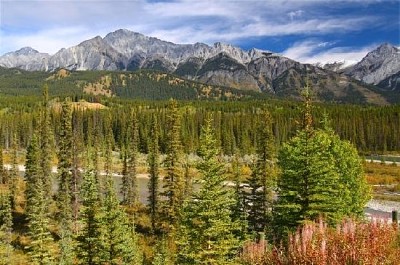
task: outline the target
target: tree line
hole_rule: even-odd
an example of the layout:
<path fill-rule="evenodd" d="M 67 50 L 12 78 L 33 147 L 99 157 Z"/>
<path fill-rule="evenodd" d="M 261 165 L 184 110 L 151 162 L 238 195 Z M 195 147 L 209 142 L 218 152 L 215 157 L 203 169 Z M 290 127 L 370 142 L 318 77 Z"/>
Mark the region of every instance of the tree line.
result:
<path fill-rule="evenodd" d="M 199 139 L 201 127 L 207 115 L 212 115 L 217 142 L 224 154 L 232 155 L 238 150 L 242 155 L 254 153 L 257 148 L 257 132 L 255 125 L 262 117 L 262 113 L 265 109 L 271 114 L 273 133 L 278 147 L 292 137 L 298 128 L 300 104 L 296 102 L 273 100 L 251 101 L 238 102 L 204 101 L 179 101 L 179 112 L 182 117 L 181 122 L 180 135 L 185 153 L 192 153 L 196 151 L 199 145 Z M 330 117 L 332 129 L 339 135 L 341 139 L 348 140 L 355 145 L 361 154 L 382 153 L 395 151 L 400 149 L 400 110 L 398 105 L 381 107 L 346 105 L 315 104 L 316 106 L 312 113 L 316 120 L 321 120 L 325 112 Z M 132 108 L 136 114 L 138 122 L 139 152 L 148 154 L 149 144 L 148 135 L 151 130 L 151 124 L 152 116 L 157 116 L 159 131 L 159 143 L 163 154 L 166 150 L 166 108 L 168 101 L 135 101 L 103 98 L 100 103 L 109 108 L 104 110 L 74 109 L 72 116 L 75 127 L 82 131 L 80 142 L 87 146 L 90 131 L 97 130 L 101 141 L 103 141 L 106 129 L 103 124 L 104 117 L 110 115 L 115 148 L 122 150 L 124 134 L 129 125 L 129 116 Z M 26 148 L 37 124 L 40 113 L 40 99 L 33 97 L 7 97 L 0 100 L 0 140 L 7 151 L 11 145 L 12 139 L 15 133 L 21 148 Z M 55 142 L 58 143 L 58 132 L 61 119 L 61 101 L 56 98 L 49 101 L 50 128 L 55 132 Z M 73 97 L 72 101 L 79 100 Z"/>

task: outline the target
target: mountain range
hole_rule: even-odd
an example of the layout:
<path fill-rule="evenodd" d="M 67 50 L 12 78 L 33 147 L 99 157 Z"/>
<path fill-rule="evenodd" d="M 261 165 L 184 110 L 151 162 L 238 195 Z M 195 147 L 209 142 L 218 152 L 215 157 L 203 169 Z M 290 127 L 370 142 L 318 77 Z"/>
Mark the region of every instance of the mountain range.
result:
<path fill-rule="evenodd" d="M 17 68 L 29 71 L 46 71 L 53 72 L 61 68 L 71 71 L 94 70 L 127 71 L 134 71 L 140 69 L 152 69 L 207 84 L 234 88 L 242 90 L 271 93 L 280 96 L 298 98 L 300 89 L 308 82 L 313 88 L 318 98 L 325 101 L 372 103 L 373 104 L 387 104 L 393 97 L 388 95 L 400 95 L 400 52 L 398 48 L 388 44 L 383 44 L 369 53 L 359 63 L 343 69 L 340 64 L 320 65 L 304 64 L 270 51 L 255 49 L 246 51 L 229 44 L 217 43 L 211 46 L 202 43 L 188 44 L 176 44 L 123 29 L 108 34 L 103 38 L 98 36 L 84 41 L 76 46 L 62 49 L 53 55 L 38 52 L 29 46 L 0 56 L 0 66 L 7 68 Z"/>

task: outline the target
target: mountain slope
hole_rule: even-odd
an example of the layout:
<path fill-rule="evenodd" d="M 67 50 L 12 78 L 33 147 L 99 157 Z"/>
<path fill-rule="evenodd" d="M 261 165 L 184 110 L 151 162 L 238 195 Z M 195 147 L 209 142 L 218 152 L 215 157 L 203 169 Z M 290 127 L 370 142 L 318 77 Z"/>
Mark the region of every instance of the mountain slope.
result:
<path fill-rule="evenodd" d="M 142 70 L 133 72 L 107 71 L 72 71 L 61 69 L 53 73 L 41 71 L 27 71 L 19 69 L 10 69 L 0 67 L 0 95 L 41 96 L 43 84 L 47 83 L 49 87 L 49 91 L 52 96 L 58 96 L 81 97 L 85 95 L 141 99 L 156 100 L 164 100 L 172 98 L 186 100 L 206 99 L 221 100 L 231 100 L 263 98 L 268 97 L 268 95 L 250 91 L 244 91 L 221 86 L 214 86 L 183 79 L 177 76 L 156 71 L 150 70 Z"/>
<path fill-rule="evenodd" d="M 360 80 L 368 84 L 378 85 L 380 87 L 387 90 L 392 90 L 396 89 L 397 84 L 400 80 L 396 82 L 393 80 L 394 76 L 399 75 L 400 71 L 400 50 L 392 45 L 386 43 L 380 46 L 376 49 L 367 54 L 360 62 L 353 66 L 346 69 L 345 73 L 355 79 Z M 383 81 L 389 78 L 393 79 L 390 81 Z"/>

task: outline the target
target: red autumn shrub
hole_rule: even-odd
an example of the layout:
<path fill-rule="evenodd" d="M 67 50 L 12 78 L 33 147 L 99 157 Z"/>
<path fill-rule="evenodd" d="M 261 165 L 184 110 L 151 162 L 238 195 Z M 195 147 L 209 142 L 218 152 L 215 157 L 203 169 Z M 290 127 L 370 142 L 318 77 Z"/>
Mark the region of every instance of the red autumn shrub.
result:
<path fill-rule="evenodd" d="M 296 233 L 289 236 L 288 243 L 284 246 L 272 246 L 263 241 L 258 243 L 250 242 L 245 244 L 241 258 L 244 264 L 264 265 L 269 264 L 292 264 L 300 265 L 304 264 L 323 265 L 332 265 L 355 264 L 369 265 L 382 264 L 400 264 L 400 252 L 399 231 L 397 227 L 386 222 L 374 220 L 367 223 L 358 223 L 350 219 L 345 221 L 335 229 L 330 228 L 322 221 L 315 223 L 306 224 L 299 228 Z"/>

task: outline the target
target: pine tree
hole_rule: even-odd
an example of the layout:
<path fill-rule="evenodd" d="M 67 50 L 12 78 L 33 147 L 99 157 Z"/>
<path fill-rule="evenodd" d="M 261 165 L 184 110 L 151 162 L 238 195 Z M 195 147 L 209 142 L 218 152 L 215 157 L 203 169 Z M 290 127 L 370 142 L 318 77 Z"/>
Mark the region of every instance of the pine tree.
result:
<path fill-rule="evenodd" d="M 26 182 L 26 211 L 28 215 L 29 215 L 35 206 L 37 198 L 37 196 L 40 191 L 36 189 L 42 186 L 42 181 L 41 174 L 42 172 L 40 166 L 40 152 L 38 139 L 36 134 L 34 134 L 29 145 L 27 149 L 26 162 L 25 166 L 26 168 L 25 176 Z"/>
<path fill-rule="evenodd" d="M 53 138 L 52 137 L 50 122 L 49 104 L 48 87 L 46 83 L 43 88 L 43 104 L 41 114 L 40 141 L 41 158 L 40 165 L 42 171 L 41 174 L 43 186 L 45 190 L 45 195 L 49 201 L 52 199 L 52 173 L 52 152 L 53 148 L 51 143 Z"/>
<path fill-rule="evenodd" d="M 128 128 L 126 145 L 127 145 L 125 158 L 126 168 L 124 172 L 122 183 L 122 187 L 121 191 L 123 195 L 123 204 L 132 207 L 137 205 L 139 196 L 138 197 L 137 178 L 137 163 L 139 134 L 138 133 L 138 122 L 136 113 L 132 110 L 131 117 L 131 122 Z"/>
<path fill-rule="evenodd" d="M 231 210 L 235 202 L 231 190 L 224 186 L 225 176 L 224 178 L 223 166 L 218 160 L 219 150 L 217 146 L 211 126 L 211 121 L 207 120 L 201 134 L 199 155 L 202 160 L 197 167 L 202 176 L 202 180 L 200 190 L 193 193 L 192 198 L 185 201 L 182 211 L 182 218 L 178 232 L 177 247 L 178 245 L 177 260 L 177 264 L 230 264 L 234 263 L 234 258 L 240 245 L 239 239 L 235 235 L 240 228 L 238 222 L 232 221 L 231 217 L 232 213 Z"/>
<path fill-rule="evenodd" d="M 180 132 L 181 127 L 180 122 L 181 118 L 178 111 L 177 101 L 171 99 L 168 106 L 167 127 L 167 145 L 166 150 L 167 156 L 165 160 L 166 174 L 164 181 L 164 190 L 163 195 L 167 197 L 167 200 L 163 207 L 163 212 L 166 223 L 165 223 L 167 230 L 172 231 L 176 229 L 176 226 L 179 220 L 179 214 L 183 201 L 184 190 L 183 192 L 184 185 L 182 167 L 181 163 L 182 151 Z"/>
<path fill-rule="evenodd" d="M 72 226 L 73 210 L 73 199 L 74 195 L 73 193 L 72 166 L 73 157 L 72 148 L 73 144 L 72 127 L 72 112 L 70 103 L 66 101 L 62 106 L 60 133 L 58 160 L 59 185 L 58 192 L 57 201 L 59 212 L 60 238 L 59 242 L 60 250 L 60 264 L 65 265 L 73 264 L 74 256 L 74 247 Z"/>
<path fill-rule="evenodd" d="M 135 232 L 131 230 L 129 220 L 126 214 L 121 207 L 115 193 L 114 186 L 112 178 L 107 177 L 106 192 L 104 200 L 104 211 L 105 213 L 102 220 L 103 228 L 103 250 L 104 256 L 102 259 L 105 264 L 142 264 L 137 262 L 141 259 L 141 254 L 138 246 Z"/>
<path fill-rule="evenodd" d="M 242 186 L 241 170 L 241 166 L 238 153 L 236 152 L 233 157 L 232 166 L 233 179 L 235 184 L 234 197 L 235 204 L 233 206 L 232 211 L 232 215 L 231 217 L 234 222 L 239 222 L 240 226 L 239 235 L 238 233 L 239 238 L 243 240 L 246 238 L 248 230 L 248 223 L 247 219 L 248 217 L 248 213 L 246 199 L 246 194 Z"/>
<path fill-rule="evenodd" d="M 332 133 L 327 133 L 325 130 L 315 129 L 313 125 L 311 98 L 308 90 L 306 90 L 302 118 L 302 127 L 295 136 L 282 146 L 278 156 L 278 164 L 282 170 L 278 182 L 278 199 L 275 206 L 274 215 L 276 230 L 279 236 L 293 230 L 300 224 L 307 220 L 314 220 L 322 216 L 331 224 L 335 224 L 343 218 L 344 214 L 343 195 L 341 190 L 346 189 L 346 185 L 341 179 L 340 173 L 336 164 L 343 157 L 337 155 L 341 152 L 335 152 L 335 137 L 332 137 Z M 347 165 L 352 167 L 351 163 Z"/>
<path fill-rule="evenodd" d="M 18 196 L 20 196 L 18 184 L 19 183 L 18 168 L 18 156 L 17 158 L 18 151 L 18 147 L 19 145 L 17 136 L 14 133 L 13 138 L 12 144 L 11 159 L 11 168 L 9 174 L 10 180 L 11 200 L 13 212 L 17 210 Z"/>
<path fill-rule="evenodd" d="M 12 260 L 13 248 L 11 244 L 12 242 L 12 227 L 13 223 L 12 216 L 11 200 L 9 192 L 7 189 L 0 189 L 0 265 L 5 265 L 12 264 Z"/>
<path fill-rule="evenodd" d="M 71 183 L 72 205 L 73 221 L 72 219 L 73 225 L 73 233 L 76 234 L 78 230 L 78 219 L 80 203 L 79 193 L 79 189 L 82 177 L 80 169 L 81 167 L 81 160 L 80 156 L 83 151 L 84 147 L 83 126 L 83 118 L 81 117 L 82 113 L 74 110 L 72 117 L 72 128 L 73 132 L 72 135 L 72 146 L 71 148 L 72 152 Z"/>
<path fill-rule="evenodd" d="M 77 237 L 77 249 L 76 251 L 79 264 L 84 264 L 93 265 L 102 264 L 102 258 L 104 254 L 102 246 L 102 225 L 101 221 L 102 215 L 98 186 L 96 182 L 93 163 L 93 155 L 89 149 L 88 154 L 86 169 L 83 179 L 81 190 L 82 205 L 80 223 L 81 221 L 82 228 Z"/>
<path fill-rule="evenodd" d="M 53 251 L 53 239 L 49 230 L 50 220 L 48 209 L 48 202 L 45 195 L 45 192 L 40 164 L 41 159 L 38 141 L 36 135 L 34 135 L 31 141 L 27 151 L 26 173 L 27 185 L 26 195 L 27 199 L 28 232 L 28 234 L 31 240 L 28 245 L 28 249 L 32 264 L 52 264 L 55 258 Z"/>
<path fill-rule="evenodd" d="M 148 158 L 149 172 L 150 178 L 148 184 L 149 194 L 148 198 L 150 214 L 151 221 L 153 232 L 157 229 L 157 223 L 159 212 L 159 187 L 158 189 L 159 181 L 159 147 L 158 142 L 159 138 L 157 117 L 154 115 L 152 120 L 152 124 L 150 134 L 150 141 Z"/>
<path fill-rule="evenodd" d="M 103 210 L 104 214 L 101 220 L 102 225 L 101 229 L 103 241 L 102 242 L 102 252 L 105 256 L 102 256 L 102 262 L 106 264 L 141 264 L 141 253 L 138 246 L 137 237 L 134 228 L 134 224 L 130 222 L 128 216 L 121 207 L 115 192 L 114 182 L 112 178 L 111 169 L 112 162 L 111 155 L 112 146 L 109 132 L 106 136 L 105 165 L 106 180 Z"/>
<path fill-rule="evenodd" d="M 248 220 L 250 232 L 264 232 L 268 223 L 271 221 L 272 197 L 272 191 L 275 184 L 275 171 L 274 167 L 275 159 L 275 150 L 274 137 L 272 131 L 272 119 L 269 112 L 262 112 L 262 120 L 257 123 L 257 145 L 256 160 L 253 164 L 251 176 L 248 182 L 250 188 L 250 192 L 247 199 L 249 212 Z"/>
<path fill-rule="evenodd" d="M 8 172 L 5 170 L 4 163 L 3 152 L 2 143 L 0 143 L 0 184 L 8 184 L 9 180 L 8 176 Z"/>

